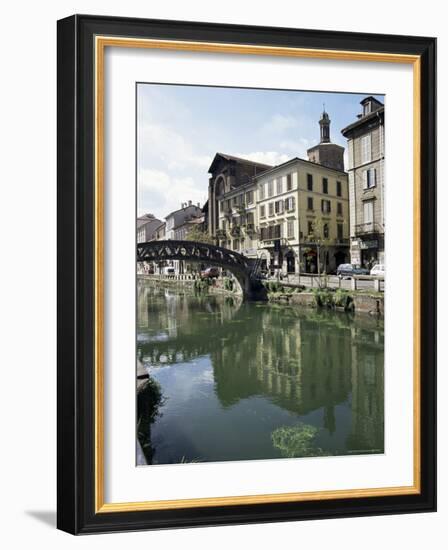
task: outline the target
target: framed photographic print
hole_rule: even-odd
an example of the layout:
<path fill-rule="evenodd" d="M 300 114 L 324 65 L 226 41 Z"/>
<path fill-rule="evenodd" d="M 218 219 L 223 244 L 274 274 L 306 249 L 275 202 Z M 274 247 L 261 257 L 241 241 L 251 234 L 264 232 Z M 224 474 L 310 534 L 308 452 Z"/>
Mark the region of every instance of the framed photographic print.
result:
<path fill-rule="evenodd" d="M 431 511 L 436 508 L 435 427 L 436 290 L 435 203 L 435 39 L 429 38 L 75 15 L 58 22 L 58 528 L 74 534 Z"/>

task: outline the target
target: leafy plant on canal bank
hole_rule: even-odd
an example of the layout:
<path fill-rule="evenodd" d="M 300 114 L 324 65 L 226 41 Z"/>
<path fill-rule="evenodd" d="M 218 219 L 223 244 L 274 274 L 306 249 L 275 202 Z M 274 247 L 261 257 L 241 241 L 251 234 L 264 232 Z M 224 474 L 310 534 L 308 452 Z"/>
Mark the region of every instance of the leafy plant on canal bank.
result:
<path fill-rule="evenodd" d="M 315 441 L 317 435 L 319 431 L 315 426 L 302 423 L 295 426 L 283 426 L 278 428 L 272 432 L 271 437 L 274 447 L 278 448 L 284 457 L 289 458 L 320 456 L 324 454 L 322 449 L 316 446 Z"/>
<path fill-rule="evenodd" d="M 147 381 L 140 387 L 137 393 L 137 436 L 148 464 L 152 464 L 152 459 L 155 451 L 151 441 L 151 425 L 160 413 L 159 409 L 163 405 L 164 400 L 161 388 L 158 382 L 150 376 Z"/>
<path fill-rule="evenodd" d="M 231 278 L 227 277 L 226 276 L 223 280 L 224 289 L 228 291 L 233 292 L 234 288 L 234 282 Z"/>
<path fill-rule="evenodd" d="M 270 294 L 276 294 L 281 293 L 288 294 L 299 293 L 305 290 L 305 286 L 301 285 L 296 286 L 292 286 L 286 285 L 278 281 L 267 281 L 263 283 L 269 295 Z"/>
<path fill-rule="evenodd" d="M 348 291 L 341 289 L 336 290 L 330 289 L 322 289 L 313 289 L 313 293 L 315 301 L 317 307 L 321 307 L 330 309 L 334 309 L 336 307 L 342 308 L 346 311 L 353 311 L 353 297 Z"/>
<path fill-rule="evenodd" d="M 207 293 L 209 289 L 209 287 L 213 284 L 212 279 L 208 278 L 199 278 L 201 279 L 196 279 L 194 282 L 194 291 L 198 293 Z"/>
<path fill-rule="evenodd" d="M 333 302 L 336 307 L 343 307 L 345 311 L 353 311 L 354 307 L 353 296 L 347 291 L 343 289 L 338 289 L 334 294 L 333 298 Z"/>

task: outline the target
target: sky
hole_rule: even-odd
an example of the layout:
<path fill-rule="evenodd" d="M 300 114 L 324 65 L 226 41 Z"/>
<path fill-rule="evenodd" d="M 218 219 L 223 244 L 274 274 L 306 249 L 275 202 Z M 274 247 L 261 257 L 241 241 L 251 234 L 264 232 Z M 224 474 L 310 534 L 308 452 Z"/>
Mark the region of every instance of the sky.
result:
<path fill-rule="evenodd" d="M 347 148 L 346 141 L 340 132 L 342 128 L 355 121 L 361 110 L 360 101 L 369 94 L 356 94 L 290 91 L 152 84 L 140 83 L 137 87 L 137 179 L 138 215 L 150 213 L 163 220 L 169 213 L 180 208 L 182 203 L 190 200 L 202 206 L 207 199 L 209 174 L 208 170 L 216 153 L 221 152 L 272 165 L 276 165 L 295 157 L 307 158 L 306 150 L 320 141 L 319 121 L 324 103 L 331 120 L 331 141 Z M 384 96 L 374 95 L 378 99 L 384 103 Z"/>

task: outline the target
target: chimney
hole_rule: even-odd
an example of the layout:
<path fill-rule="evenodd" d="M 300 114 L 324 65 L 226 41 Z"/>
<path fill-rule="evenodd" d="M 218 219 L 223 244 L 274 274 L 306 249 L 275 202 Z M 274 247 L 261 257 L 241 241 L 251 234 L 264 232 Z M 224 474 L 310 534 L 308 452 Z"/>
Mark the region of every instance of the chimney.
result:
<path fill-rule="evenodd" d="M 188 202 L 188 206 L 191 206 L 192 205 L 192 201 L 190 199 Z"/>

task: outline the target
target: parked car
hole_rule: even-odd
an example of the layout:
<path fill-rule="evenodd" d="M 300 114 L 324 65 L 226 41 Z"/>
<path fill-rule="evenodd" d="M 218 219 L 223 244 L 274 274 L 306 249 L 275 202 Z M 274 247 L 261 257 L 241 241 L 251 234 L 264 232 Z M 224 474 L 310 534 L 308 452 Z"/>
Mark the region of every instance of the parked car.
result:
<path fill-rule="evenodd" d="M 352 264 L 340 264 L 337 269 L 336 275 L 341 278 L 344 277 L 351 277 L 355 275 L 369 275 L 369 270 Z"/>
<path fill-rule="evenodd" d="M 219 269 L 215 267 L 209 267 L 204 270 L 203 269 L 200 273 L 201 278 L 215 278 L 219 277 Z"/>
<path fill-rule="evenodd" d="M 375 264 L 370 271 L 370 275 L 375 276 L 385 277 L 385 268 L 384 264 Z"/>
<path fill-rule="evenodd" d="M 163 274 L 168 275 L 174 275 L 175 273 L 175 268 L 171 266 L 167 266 L 163 268 Z"/>

